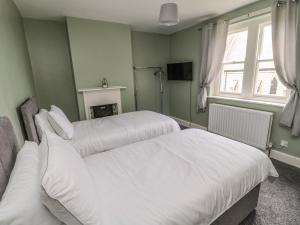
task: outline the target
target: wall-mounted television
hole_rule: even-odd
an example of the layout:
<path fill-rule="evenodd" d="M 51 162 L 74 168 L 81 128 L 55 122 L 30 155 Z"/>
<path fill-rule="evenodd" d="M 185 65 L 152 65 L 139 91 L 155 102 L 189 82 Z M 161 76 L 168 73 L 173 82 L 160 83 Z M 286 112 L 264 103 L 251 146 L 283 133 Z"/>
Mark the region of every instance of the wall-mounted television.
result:
<path fill-rule="evenodd" d="M 193 78 L 193 71 L 192 66 L 193 68 L 192 62 L 185 62 L 181 63 L 171 63 L 167 64 L 167 70 L 168 80 L 182 80 L 191 81 Z"/>

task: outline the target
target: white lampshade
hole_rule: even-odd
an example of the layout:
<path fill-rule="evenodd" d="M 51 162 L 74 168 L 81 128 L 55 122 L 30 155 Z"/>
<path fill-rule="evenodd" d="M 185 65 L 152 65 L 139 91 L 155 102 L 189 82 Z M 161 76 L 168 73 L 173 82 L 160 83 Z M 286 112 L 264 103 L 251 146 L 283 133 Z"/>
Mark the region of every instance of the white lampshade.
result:
<path fill-rule="evenodd" d="M 178 24 L 179 20 L 178 15 L 178 8 L 176 3 L 166 3 L 161 6 L 160 13 L 159 21 L 161 25 L 166 26 L 173 26 L 177 24 Z"/>

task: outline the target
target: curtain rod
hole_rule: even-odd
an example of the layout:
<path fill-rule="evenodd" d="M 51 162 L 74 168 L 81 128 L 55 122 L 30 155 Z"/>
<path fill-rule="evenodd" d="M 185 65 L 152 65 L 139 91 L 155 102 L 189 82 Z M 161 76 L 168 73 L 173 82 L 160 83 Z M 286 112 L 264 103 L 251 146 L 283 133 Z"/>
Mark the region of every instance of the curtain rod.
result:
<path fill-rule="evenodd" d="M 133 69 L 136 70 L 140 70 L 155 69 L 162 69 L 162 67 L 160 66 L 156 66 L 142 67 L 138 67 L 134 66 Z"/>
<path fill-rule="evenodd" d="M 233 24 L 234 24 L 245 21 L 249 19 L 255 18 L 258 17 L 272 13 L 271 12 L 271 7 L 270 7 L 263 9 L 253 12 L 247 14 L 231 19 L 227 19 L 224 21 L 230 21 L 231 26 Z M 202 27 L 198 28 L 198 31 L 201 31 L 202 29 Z M 218 23 L 216 23 L 216 22 L 212 24 L 214 25 Z"/>
<path fill-rule="evenodd" d="M 278 7 L 280 7 L 280 5 L 287 4 L 287 1 L 289 0 L 277 0 L 278 3 L 277 4 Z M 293 3 L 297 2 L 297 0 L 292 0 Z"/>

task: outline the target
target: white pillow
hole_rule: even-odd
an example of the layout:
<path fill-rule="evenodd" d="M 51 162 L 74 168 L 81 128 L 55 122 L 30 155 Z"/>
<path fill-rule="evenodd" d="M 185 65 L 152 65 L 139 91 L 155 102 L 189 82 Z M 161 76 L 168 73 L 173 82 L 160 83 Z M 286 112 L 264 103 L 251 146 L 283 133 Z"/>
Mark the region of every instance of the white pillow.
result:
<path fill-rule="evenodd" d="M 0 203 L 0 224 L 23 225 L 58 225 L 63 224 L 58 219 L 51 214 L 46 207 L 42 204 L 40 196 L 40 183 L 39 174 L 38 147 L 36 143 L 30 142 L 26 142 L 20 152 L 18 153 L 16 162 L 9 181 L 8 185 Z"/>
<path fill-rule="evenodd" d="M 44 132 L 48 131 L 51 132 L 55 132 L 48 120 L 48 111 L 44 109 L 41 109 L 38 114 L 35 115 L 35 123 L 36 125 L 39 138 L 41 141 Z"/>
<path fill-rule="evenodd" d="M 72 124 L 65 115 L 62 110 L 55 106 L 51 106 L 51 109 L 49 113 L 48 114 L 48 119 L 51 125 L 57 134 L 64 139 L 69 140 L 73 138 L 74 132 L 74 128 Z"/>
<path fill-rule="evenodd" d="M 64 223 L 68 225 L 100 225 L 100 219 L 97 213 L 97 203 L 95 199 L 96 193 L 95 194 L 94 184 L 83 160 L 73 147 L 67 142 L 59 137 L 55 134 L 47 132 L 43 137 L 40 147 L 41 173 L 42 195 L 42 201 L 51 212 Z"/>
<path fill-rule="evenodd" d="M 56 111 L 57 112 L 67 120 L 69 121 L 68 117 L 67 117 L 63 111 L 64 110 L 62 110 L 58 107 L 54 105 L 51 105 L 50 110 L 52 111 Z"/>

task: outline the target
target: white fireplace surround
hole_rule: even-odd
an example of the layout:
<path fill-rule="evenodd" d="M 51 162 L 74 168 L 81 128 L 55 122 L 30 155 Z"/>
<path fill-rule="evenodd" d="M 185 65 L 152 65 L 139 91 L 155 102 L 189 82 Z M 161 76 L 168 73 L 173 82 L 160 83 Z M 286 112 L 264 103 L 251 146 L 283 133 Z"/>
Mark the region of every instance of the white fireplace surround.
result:
<path fill-rule="evenodd" d="M 121 92 L 122 89 L 126 89 L 126 87 L 122 86 L 111 86 L 107 88 L 91 88 L 79 89 L 78 92 L 83 94 L 83 98 L 85 111 L 86 119 L 91 119 L 91 114 L 90 107 L 93 106 L 103 105 L 112 104 L 117 104 L 118 108 L 118 114 L 122 113 Z"/>

